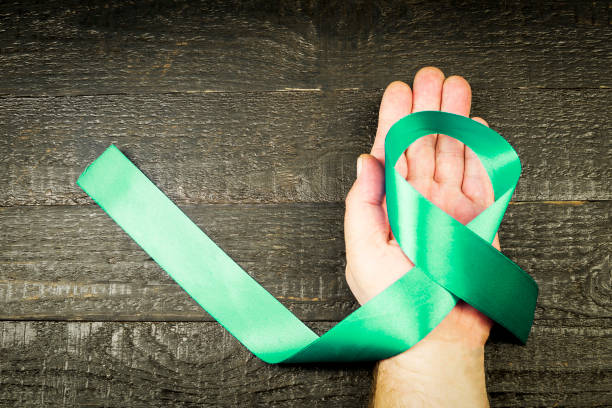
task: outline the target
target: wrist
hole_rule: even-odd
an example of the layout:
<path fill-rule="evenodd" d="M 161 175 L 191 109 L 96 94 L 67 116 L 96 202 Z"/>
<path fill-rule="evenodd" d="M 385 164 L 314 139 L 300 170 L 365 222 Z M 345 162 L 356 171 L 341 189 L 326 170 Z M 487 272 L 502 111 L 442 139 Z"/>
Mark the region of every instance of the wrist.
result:
<path fill-rule="evenodd" d="M 422 340 L 410 349 L 396 356 L 379 362 L 375 371 L 373 406 L 378 407 L 397 406 L 398 401 L 400 406 L 421 406 L 488 407 L 488 399 L 486 391 L 484 363 L 484 347 L 492 324 L 491 320 L 475 309 L 463 302 L 459 302 L 444 320 Z"/>
<path fill-rule="evenodd" d="M 373 407 L 395 406 L 401 400 L 401 406 L 419 406 L 488 407 L 488 399 L 486 391 L 484 365 L 484 344 L 480 345 L 426 338 L 405 352 L 393 357 L 379 362 L 375 371 L 375 390 L 373 398 Z"/>

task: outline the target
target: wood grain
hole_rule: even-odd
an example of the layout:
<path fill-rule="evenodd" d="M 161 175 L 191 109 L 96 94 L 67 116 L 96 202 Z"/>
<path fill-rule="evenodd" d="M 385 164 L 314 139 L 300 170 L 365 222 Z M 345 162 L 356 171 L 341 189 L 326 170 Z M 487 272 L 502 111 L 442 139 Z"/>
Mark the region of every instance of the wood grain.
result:
<path fill-rule="evenodd" d="M 212 320 L 97 206 L 52 206 L 0 208 L 0 224 L 5 227 L 0 242 L 3 251 L 0 256 L 0 319 L 157 320 Z M 273 204 L 184 206 L 184 211 L 222 248 L 258 281 L 302 319 L 310 321 L 339 321 L 357 306 L 344 280 L 344 241 L 342 235 L 343 208 L 337 204 Z M 526 203 L 510 206 L 500 232 L 504 253 L 535 277 L 541 290 L 535 319 L 564 319 L 566 325 L 588 326 L 590 319 L 612 317 L 612 294 L 610 287 L 609 249 L 612 239 L 609 227 L 611 201 L 573 204 Z"/>
<path fill-rule="evenodd" d="M 31 0 L 17 3 L 7 2 L 0 6 L 0 67 L 2 79 L 0 95 L 81 95 L 188 92 L 278 90 L 301 88 L 312 89 L 381 88 L 394 79 L 408 80 L 420 66 L 437 65 L 449 74 L 464 74 L 476 88 L 599 88 L 612 86 L 610 46 L 612 39 L 607 1 L 583 2 L 559 1 L 457 1 L 421 2 L 380 1 L 347 3 L 331 0 L 296 2 L 283 0 L 188 2 L 114 1 L 42 3 Z"/>
<path fill-rule="evenodd" d="M 504 253 L 535 277 L 541 287 L 534 328 L 526 347 L 503 343 L 504 334 L 496 330 L 486 352 L 488 389 L 493 407 L 612 406 L 611 169 L 612 33 L 610 1 L 522 0 L 361 1 L 315 0 L 188 1 L 112 0 L 43 2 L 27 0 L 0 4 L 0 407 L 224 407 L 237 406 L 354 407 L 367 406 L 372 364 L 268 366 L 252 355 L 197 305 L 73 183 L 78 176 L 110 143 L 116 143 L 138 166 L 245 269 L 318 333 L 326 331 L 357 306 L 344 280 L 343 200 L 354 178 L 356 157 L 370 148 L 376 130 L 378 106 L 383 88 L 392 80 L 410 81 L 418 68 L 430 64 L 467 78 L 473 87 L 473 114 L 483 117 L 519 151 L 524 172 L 500 231 Z"/>
<path fill-rule="evenodd" d="M 148 407 L 235 406 L 358 407 L 367 405 L 371 374 L 371 364 L 270 366 L 257 359 L 216 323 L 192 323 L 164 322 L 160 323 L 82 322 L 0 322 L 0 406 L 125 406 Z M 556 324 L 552 327 L 536 325 L 526 347 L 492 342 L 487 347 L 487 378 L 492 406 L 513 406 L 528 407 L 561 405 L 582 407 L 607 405 L 611 399 L 612 373 L 608 362 L 612 359 L 612 331 L 611 327 L 575 329 Z M 320 330 L 327 325 L 312 324 Z"/>
<path fill-rule="evenodd" d="M 74 184 L 79 174 L 111 143 L 115 143 L 167 194 L 177 203 L 262 202 L 318 202 L 343 201 L 353 181 L 357 155 L 369 151 L 376 129 L 376 111 L 382 92 L 356 91 L 329 92 L 221 93 L 198 95 L 124 96 L 0 99 L 4 119 L 0 124 L 0 150 L 11 153 L 0 156 L 0 205 L 64 204 L 91 203 L 90 199 Z M 473 113 L 486 118 L 518 151 L 525 169 L 514 197 L 516 201 L 610 199 L 612 195 L 610 124 L 607 111 L 612 104 L 612 90 L 509 90 L 475 92 Z"/>

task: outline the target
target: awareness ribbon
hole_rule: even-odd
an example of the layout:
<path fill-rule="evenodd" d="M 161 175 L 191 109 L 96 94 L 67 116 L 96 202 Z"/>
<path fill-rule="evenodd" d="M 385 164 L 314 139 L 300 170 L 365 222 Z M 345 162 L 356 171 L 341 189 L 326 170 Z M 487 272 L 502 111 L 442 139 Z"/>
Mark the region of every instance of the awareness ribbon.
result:
<path fill-rule="evenodd" d="M 393 234 L 403 251 L 417 265 L 375 297 L 352 313 L 323 335 L 318 336 L 253 279 L 203 232 L 118 149 L 113 144 L 83 172 L 76 183 L 202 307 L 253 353 L 268 363 L 381 360 L 403 352 L 418 342 L 442 321 L 461 298 L 505 328 L 524 343 L 532 325 L 538 289 L 533 279 L 491 245 L 520 175 L 520 162 L 514 149 L 495 131 L 466 117 L 438 111 L 424 111 L 409 115 L 398 121 L 388 132 L 385 143 L 385 170 L 387 211 Z M 429 134 L 446 134 L 461 141 L 475 152 L 486 169 L 494 190 L 495 202 L 465 226 L 459 223 L 420 194 L 395 169 L 394 165 L 408 146 L 419 138 Z"/>

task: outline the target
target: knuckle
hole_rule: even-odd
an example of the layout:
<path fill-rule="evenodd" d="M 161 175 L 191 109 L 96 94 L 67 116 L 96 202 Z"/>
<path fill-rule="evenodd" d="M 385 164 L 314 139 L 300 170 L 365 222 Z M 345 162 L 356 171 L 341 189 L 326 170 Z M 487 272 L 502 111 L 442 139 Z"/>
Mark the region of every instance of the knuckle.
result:
<path fill-rule="evenodd" d="M 355 186 L 353 186 L 346 195 L 345 202 L 347 208 L 348 210 L 348 207 L 352 206 L 355 200 Z"/>

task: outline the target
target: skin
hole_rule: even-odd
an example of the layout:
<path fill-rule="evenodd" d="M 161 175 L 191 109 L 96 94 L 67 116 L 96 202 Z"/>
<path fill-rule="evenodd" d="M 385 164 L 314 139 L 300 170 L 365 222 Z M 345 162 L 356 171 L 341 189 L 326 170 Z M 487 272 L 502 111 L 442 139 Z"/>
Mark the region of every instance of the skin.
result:
<path fill-rule="evenodd" d="M 358 176 L 346 199 L 345 234 L 347 260 L 346 279 L 357 300 L 363 304 L 382 291 L 414 266 L 401 250 L 391 234 L 386 212 L 384 189 L 384 139 L 390 127 L 403 116 L 423 110 L 438 110 L 470 116 L 471 90 L 467 81 L 459 76 L 446 77 L 438 68 L 426 67 L 416 73 L 412 87 L 402 82 L 393 82 L 386 88 L 381 102 L 377 134 L 370 154 L 361 155 L 358 160 Z M 378 363 L 376 368 L 372 405 L 376 407 L 421 407 L 425 406 L 482 407 L 488 406 L 484 368 L 484 346 L 492 325 L 491 320 L 464 302 L 459 302 L 444 320 L 420 342 L 406 352 Z M 396 164 L 396 168 L 418 191 L 451 216 L 465 225 L 494 201 L 492 187 L 485 170 L 475 154 L 460 142 L 446 135 L 428 135 L 414 142 Z M 496 235 L 494 246 L 499 250 L 499 242 Z M 472 118 L 482 123 L 487 124 L 482 118 Z"/>

